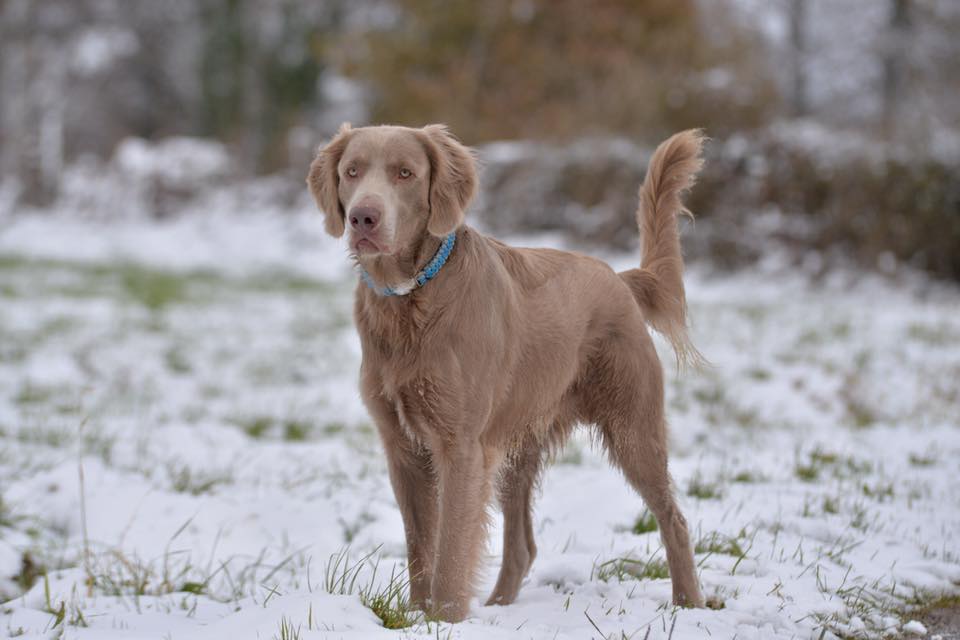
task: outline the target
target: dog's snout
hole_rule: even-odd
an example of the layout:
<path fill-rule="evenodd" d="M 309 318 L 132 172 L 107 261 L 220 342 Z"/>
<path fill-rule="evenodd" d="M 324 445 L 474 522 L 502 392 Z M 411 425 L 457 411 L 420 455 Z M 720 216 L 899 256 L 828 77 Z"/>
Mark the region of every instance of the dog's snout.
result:
<path fill-rule="evenodd" d="M 375 231 L 381 218 L 381 213 L 376 207 L 368 205 L 355 206 L 350 212 L 349 217 L 350 224 L 352 229 L 365 233 L 369 233 Z"/>

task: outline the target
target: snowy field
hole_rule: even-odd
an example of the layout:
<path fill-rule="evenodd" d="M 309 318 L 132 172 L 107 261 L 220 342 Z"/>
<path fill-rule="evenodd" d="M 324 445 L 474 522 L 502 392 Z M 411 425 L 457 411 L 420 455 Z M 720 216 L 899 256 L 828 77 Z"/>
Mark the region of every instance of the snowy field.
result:
<path fill-rule="evenodd" d="M 906 275 L 896 284 L 850 271 L 815 280 L 774 262 L 734 276 L 693 267 L 688 278 L 694 341 L 715 366 L 704 373 L 676 376 L 666 346 L 673 474 L 690 527 L 709 610 L 674 610 L 661 545 L 643 505 L 585 436 L 573 442 L 544 478 L 534 520 L 540 553 L 514 606 L 482 607 L 497 574 L 500 546 L 499 520 L 495 519 L 483 589 L 467 621 L 456 626 L 427 621 L 397 606 L 391 572 L 404 564 L 403 534 L 380 446 L 356 391 L 360 346 L 350 323 L 354 277 L 341 245 L 322 237 L 320 216 L 251 218 L 210 215 L 159 225 L 132 222 L 92 224 L 38 216 L 0 221 L 0 602 L 0 637 L 97 639 L 372 638 L 820 638 L 921 637 L 921 608 L 960 589 L 960 290 Z M 636 265 L 634 256 L 613 256 L 618 269 Z M 386 630 L 379 614 L 393 623 L 411 623 L 401 630 Z"/>

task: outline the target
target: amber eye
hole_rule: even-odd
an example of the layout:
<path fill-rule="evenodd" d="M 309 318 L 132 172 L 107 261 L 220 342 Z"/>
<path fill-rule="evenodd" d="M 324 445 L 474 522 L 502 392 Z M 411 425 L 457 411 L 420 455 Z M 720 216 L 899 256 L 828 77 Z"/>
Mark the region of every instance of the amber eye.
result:
<path fill-rule="evenodd" d="M 357 177 L 358 173 L 358 171 L 355 167 L 351 167 L 346 170 L 346 175 L 352 178 L 353 178 Z"/>
<path fill-rule="evenodd" d="M 412 176 L 412 172 L 409 169 L 405 168 L 401 168 L 399 172 L 399 177 L 403 179 L 409 178 Z"/>

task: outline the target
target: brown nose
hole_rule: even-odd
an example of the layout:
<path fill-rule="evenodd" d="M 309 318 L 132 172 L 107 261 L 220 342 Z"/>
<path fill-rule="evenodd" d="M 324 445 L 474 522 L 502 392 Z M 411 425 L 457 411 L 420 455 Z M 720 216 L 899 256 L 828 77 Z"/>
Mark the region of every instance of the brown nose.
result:
<path fill-rule="evenodd" d="M 380 211 L 373 206 L 361 205 L 355 207 L 350 211 L 349 218 L 350 224 L 352 229 L 365 233 L 373 232 L 377 228 L 381 215 Z"/>

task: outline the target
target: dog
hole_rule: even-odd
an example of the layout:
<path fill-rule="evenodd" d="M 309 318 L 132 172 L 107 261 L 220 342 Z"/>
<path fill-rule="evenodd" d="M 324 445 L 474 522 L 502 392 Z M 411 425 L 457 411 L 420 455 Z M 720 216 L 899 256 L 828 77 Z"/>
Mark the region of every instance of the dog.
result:
<path fill-rule="evenodd" d="M 647 325 L 669 339 L 681 363 L 700 359 L 687 334 L 687 316 L 678 229 L 682 193 L 691 187 L 701 166 L 702 133 L 692 130 L 676 134 L 657 147 L 639 192 L 638 222 L 642 237 L 641 267 L 617 273 L 601 260 L 572 252 L 510 247 L 467 226 L 463 219 L 478 187 L 475 155 L 440 124 L 417 128 L 382 126 L 354 128 L 345 123 L 312 161 L 307 182 L 332 237 L 348 235 L 350 252 L 360 271 L 353 313 L 362 344 L 361 395 L 383 442 L 393 488 L 405 528 L 411 602 L 435 618 L 455 622 L 467 617 L 487 532 L 487 507 L 495 491 L 504 514 L 503 563 L 488 605 L 513 603 L 536 555 L 531 509 L 532 493 L 546 460 L 561 447 L 577 424 L 593 425 L 609 456 L 656 517 L 667 556 L 675 605 L 702 607 L 703 602 L 685 520 L 675 500 L 668 471 L 663 372 Z"/>

